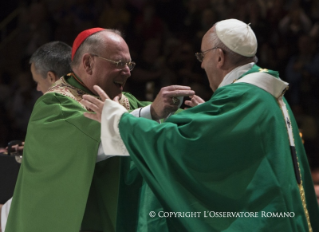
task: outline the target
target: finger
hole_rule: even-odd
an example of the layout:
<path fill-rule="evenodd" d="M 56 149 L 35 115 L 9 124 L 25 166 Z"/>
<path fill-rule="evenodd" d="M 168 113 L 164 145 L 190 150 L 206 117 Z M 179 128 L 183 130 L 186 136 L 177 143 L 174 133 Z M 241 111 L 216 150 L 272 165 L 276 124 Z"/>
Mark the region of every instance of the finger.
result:
<path fill-rule="evenodd" d="M 80 101 L 82 102 L 81 103 L 87 107 L 88 108 L 97 113 L 100 113 L 100 109 L 98 105 L 97 107 L 97 105 L 90 102 L 84 99 Z"/>
<path fill-rule="evenodd" d="M 193 107 L 198 105 L 200 104 L 196 101 L 192 99 L 191 102 L 191 106 Z"/>
<path fill-rule="evenodd" d="M 193 90 L 177 90 L 173 91 L 170 91 L 166 93 L 166 96 L 169 97 L 187 96 L 191 96 L 196 94 L 195 93 Z"/>
<path fill-rule="evenodd" d="M 115 96 L 113 99 L 113 101 L 117 102 L 118 104 L 119 102 L 119 96 Z"/>
<path fill-rule="evenodd" d="M 83 115 L 88 118 L 96 121 L 100 122 L 99 119 L 98 115 L 94 113 L 92 113 L 84 112 Z"/>
<path fill-rule="evenodd" d="M 85 107 L 86 105 L 86 108 L 90 109 L 95 112 L 99 111 L 98 110 L 98 109 L 97 105 L 85 99 L 82 99 L 81 102 Z"/>
<path fill-rule="evenodd" d="M 98 106 L 104 105 L 104 101 L 102 101 L 98 99 L 97 98 L 90 95 L 83 95 L 83 99 L 87 101 L 88 102 L 90 102 Z"/>
<path fill-rule="evenodd" d="M 192 101 L 198 103 L 196 104 L 203 103 L 205 102 L 203 99 L 196 95 L 194 95 L 191 99 Z"/>
<path fill-rule="evenodd" d="M 86 94 L 82 96 L 82 98 L 87 100 L 91 102 L 96 101 L 94 100 L 102 101 L 97 98 L 91 95 Z"/>
<path fill-rule="evenodd" d="M 194 107 L 198 105 L 198 103 L 196 102 L 190 101 L 192 100 L 187 100 L 187 103 L 185 100 L 185 105 L 192 107 Z"/>
<path fill-rule="evenodd" d="M 193 103 L 189 100 L 187 100 L 183 103 L 186 105 L 192 107 L 193 105 Z"/>
<path fill-rule="evenodd" d="M 95 85 L 93 87 L 94 89 L 98 94 L 102 100 L 103 101 L 107 100 L 105 99 L 110 99 L 108 95 L 103 91 L 105 90 L 102 90 L 99 86 Z"/>
<path fill-rule="evenodd" d="M 163 89 L 170 91 L 179 90 L 188 90 L 192 89 L 188 86 L 176 85 L 170 85 L 172 86 L 163 87 Z"/>

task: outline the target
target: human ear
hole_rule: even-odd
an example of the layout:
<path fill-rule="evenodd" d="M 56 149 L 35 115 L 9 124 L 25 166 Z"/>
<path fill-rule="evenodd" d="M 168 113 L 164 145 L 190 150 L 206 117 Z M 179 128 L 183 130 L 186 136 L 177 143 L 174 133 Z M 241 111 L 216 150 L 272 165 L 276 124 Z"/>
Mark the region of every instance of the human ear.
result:
<path fill-rule="evenodd" d="M 223 65 L 225 64 L 225 55 L 222 49 L 218 48 L 217 50 L 218 56 L 217 66 L 220 68 L 224 66 Z"/>
<path fill-rule="evenodd" d="M 54 73 L 55 72 L 49 71 L 47 74 L 47 75 L 46 79 L 52 84 L 60 78 Z"/>
<path fill-rule="evenodd" d="M 83 66 L 85 70 L 88 74 L 92 74 L 93 62 L 92 56 L 89 54 L 84 54 L 82 61 L 83 62 Z"/>

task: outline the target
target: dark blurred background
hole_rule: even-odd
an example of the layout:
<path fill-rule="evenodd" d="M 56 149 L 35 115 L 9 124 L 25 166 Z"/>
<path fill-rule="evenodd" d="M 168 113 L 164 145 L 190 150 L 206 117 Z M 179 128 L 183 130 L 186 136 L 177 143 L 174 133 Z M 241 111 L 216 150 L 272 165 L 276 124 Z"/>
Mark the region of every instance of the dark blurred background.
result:
<path fill-rule="evenodd" d="M 38 0 L 28 1 L 11 0 L 1 1 L 0 30 L 0 129 L 0 147 L 5 147 L 10 140 L 19 139 L 24 140 L 28 121 L 34 104 L 40 93 L 36 91 L 31 75 L 28 61 L 32 53 L 42 44 L 56 40 L 64 41 L 71 46 L 77 34 L 83 30 L 92 27 L 115 28 L 121 30 L 130 48 L 131 56 L 137 65 L 126 85 L 125 90 L 131 92 L 140 100 L 152 100 L 162 86 L 173 84 L 190 85 L 203 99 L 208 100 L 212 94 L 204 70 L 200 69 L 200 64 L 195 58 L 194 53 L 200 50 L 201 38 L 210 27 L 217 21 L 229 18 L 235 18 L 251 24 L 259 42 L 258 49 L 259 66 L 278 71 L 282 79 L 290 83 L 290 88 L 286 95 L 296 117 L 312 167 L 318 166 L 319 144 L 318 128 L 319 118 L 319 56 L 318 49 L 319 27 L 319 0 L 313 0 Z"/>

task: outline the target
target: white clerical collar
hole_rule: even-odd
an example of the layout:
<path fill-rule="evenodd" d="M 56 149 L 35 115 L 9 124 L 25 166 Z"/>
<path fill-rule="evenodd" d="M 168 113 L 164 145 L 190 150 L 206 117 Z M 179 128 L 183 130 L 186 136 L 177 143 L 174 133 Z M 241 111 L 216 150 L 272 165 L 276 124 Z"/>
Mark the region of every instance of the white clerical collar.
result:
<path fill-rule="evenodd" d="M 239 77 L 251 69 L 255 63 L 253 62 L 246 64 L 238 67 L 234 69 L 225 76 L 223 80 L 218 87 L 219 88 L 224 86 L 230 84 Z"/>

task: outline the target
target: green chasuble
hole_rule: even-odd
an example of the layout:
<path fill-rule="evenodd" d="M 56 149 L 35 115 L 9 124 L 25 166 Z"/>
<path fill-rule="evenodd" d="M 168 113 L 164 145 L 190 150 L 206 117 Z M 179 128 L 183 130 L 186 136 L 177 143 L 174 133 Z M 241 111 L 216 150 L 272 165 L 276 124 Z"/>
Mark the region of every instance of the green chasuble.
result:
<path fill-rule="evenodd" d="M 64 76 L 51 89 L 36 102 L 29 122 L 24 150 L 23 160 L 16 186 L 5 232 L 79 232 L 81 228 L 85 230 L 106 232 L 115 230 L 117 213 L 121 216 L 130 216 L 128 222 L 132 219 L 132 227 L 137 228 L 137 216 L 133 218 L 138 212 L 138 200 L 143 183 L 140 175 L 132 163 L 130 157 L 120 158 L 114 157 L 95 164 L 100 140 L 100 124 L 84 117 L 82 113 L 88 111 L 80 102 L 83 94 L 92 94 L 89 90 L 82 86 L 71 76 Z M 128 109 L 135 109 L 149 104 L 149 102 L 140 102 L 130 94 L 125 93 L 120 102 Z M 128 203 L 128 208 L 120 205 L 117 211 L 117 202 L 118 194 Z M 125 228 L 125 222 L 119 220 L 119 225 Z M 156 201 L 151 192 L 148 196 Z M 119 176 L 121 171 L 123 175 L 120 180 Z M 124 176 L 131 173 L 131 177 Z M 126 192 L 126 188 L 132 192 Z"/>
<path fill-rule="evenodd" d="M 153 208 L 154 214 L 147 217 L 154 218 L 162 217 L 167 218 L 171 231 L 197 231 L 204 232 L 225 231 L 229 232 L 270 231 L 309 231 L 306 214 L 302 203 L 304 199 L 313 231 L 319 231 L 319 212 L 304 148 L 300 139 L 297 124 L 288 106 L 302 181 L 306 195 L 301 196 L 294 172 L 287 131 L 283 114 L 275 97 L 257 86 L 245 83 L 233 83 L 217 89 L 210 100 L 205 103 L 184 111 L 171 117 L 164 123 L 159 125 L 153 121 L 135 118 L 128 114 L 123 114 L 119 124 L 120 134 L 130 155 L 138 169 L 163 206 L 164 212 Z M 259 67 L 255 66 L 250 72 L 256 72 Z M 155 229 L 151 231 L 161 231 Z"/>

